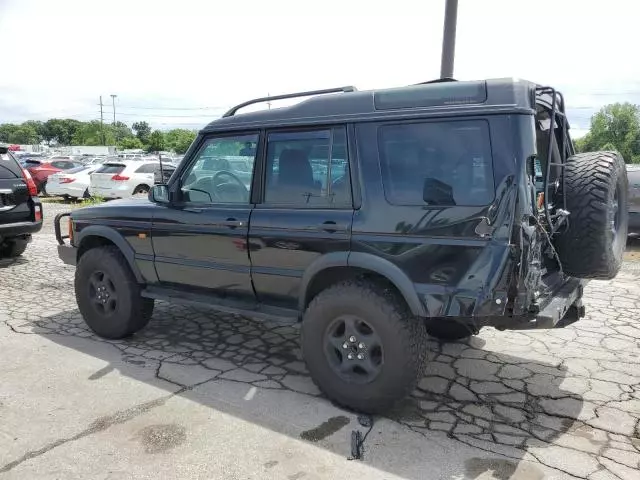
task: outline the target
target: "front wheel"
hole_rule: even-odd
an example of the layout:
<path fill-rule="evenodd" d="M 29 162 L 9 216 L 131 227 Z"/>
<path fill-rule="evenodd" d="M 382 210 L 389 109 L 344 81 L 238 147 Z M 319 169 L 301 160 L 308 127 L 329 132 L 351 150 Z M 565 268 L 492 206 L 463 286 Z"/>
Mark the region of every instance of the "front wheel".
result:
<path fill-rule="evenodd" d="M 145 185 L 139 185 L 134 189 L 133 194 L 135 196 L 147 195 L 150 190 L 149 186 Z"/>
<path fill-rule="evenodd" d="M 75 276 L 75 290 L 78 307 L 87 325 L 99 336 L 110 339 L 119 339 L 129 336 L 146 326 L 151 317 L 154 305 L 154 300 L 141 297 L 141 289 L 124 257 L 115 246 L 106 246 L 92 249 L 83 254 L 78 263 Z"/>
<path fill-rule="evenodd" d="M 385 410 L 411 393 L 423 373 L 426 351 L 426 337 L 423 322 L 413 317 L 401 298 L 396 293 L 376 284 L 364 281 L 345 281 L 328 288 L 314 298 L 305 312 L 302 327 L 302 348 L 304 358 L 313 380 L 326 395 L 339 404 L 362 412 L 377 413 Z"/>

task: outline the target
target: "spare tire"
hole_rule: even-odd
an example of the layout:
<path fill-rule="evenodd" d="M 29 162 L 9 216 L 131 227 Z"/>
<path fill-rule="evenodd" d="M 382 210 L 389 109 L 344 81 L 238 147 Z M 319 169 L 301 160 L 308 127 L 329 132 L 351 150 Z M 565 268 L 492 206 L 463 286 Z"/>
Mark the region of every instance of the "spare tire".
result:
<path fill-rule="evenodd" d="M 593 152 L 574 155 L 567 159 L 565 171 L 565 186 L 566 203 L 569 213 L 567 229 L 557 236 L 556 246 L 565 273 L 573 277 L 597 279 L 611 279 L 616 276 L 621 266 L 626 242 L 628 226 L 628 182 L 625 162 L 618 152 Z"/>

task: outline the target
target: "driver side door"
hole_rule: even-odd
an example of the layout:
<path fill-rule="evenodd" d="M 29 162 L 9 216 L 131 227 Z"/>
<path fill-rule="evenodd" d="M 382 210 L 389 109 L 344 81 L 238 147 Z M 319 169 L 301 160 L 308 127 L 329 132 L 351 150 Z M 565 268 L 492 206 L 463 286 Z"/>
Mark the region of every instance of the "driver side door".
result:
<path fill-rule="evenodd" d="M 156 270 L 160 284 L 171 287 L 192 289 L 196 287 L 218 294 L 253 298 L 247 242 L 249 222 L 252 206 L 250 202 L 251 181 L 246 180 L 247 171 L 237 172 L 234 165 L 251 166 L 249 175 L 251 180 L 259 136 L 258 132 L 246 134 L 205 137 L 199 148 L 170 187 L 176 199 L 170 204 L 159 206 L 153 217 L 152 234 Z M 254 145 L 251 150 L 246 145 Z"/>

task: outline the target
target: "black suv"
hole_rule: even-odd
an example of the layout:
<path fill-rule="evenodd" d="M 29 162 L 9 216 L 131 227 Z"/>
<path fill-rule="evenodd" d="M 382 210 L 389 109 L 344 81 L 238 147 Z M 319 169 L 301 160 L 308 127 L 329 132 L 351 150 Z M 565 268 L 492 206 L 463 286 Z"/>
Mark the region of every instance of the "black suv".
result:
<path fill-rule="evenodd" d="M 37 195 L 37 188 L 28 171 L 22 168 L 19 163 L 5 145 L 0 145 L 0 259 L 17 257 L 23 253 L 31 239 L 31 234 L 39 231 L 42 227 L 42 207 Z"/>
<path fill-rule="evenodd" d="M 627 226 L 627 177 L 623 161 L 615 151 L 574 155 L 562 95 L 554 89 L 518 79 L 433 82 L 394 89 L 361 92 L 349 87 L 258 99 L 239 105 L 203 129 L 166 185 L 155 185 L 146 200 L 112 202 L 72 212 L 67 245 L 56 221 L 60 258 L 76 266 L 75 288 L 78 306 L 88 325 L 100 336 L 119 339 L 142 329 L 151 318 L 155 299 L 213 306 L 217 309 L 302 322 L 301 339 L 304 358 L 314 381 L 332 400 L 361 411 L 380 412 L 410 392 L 423 371 L 428 334 L 444 341 L 468 337 L 488 325 L 502 330 L 564 327 L 585 315 L 581 300 L 585 278 L 614 278 L 621 265 Z M 237 110 L 254 103 L 301 96 L 314 96 L 293 106 L 237 115 Z"/>

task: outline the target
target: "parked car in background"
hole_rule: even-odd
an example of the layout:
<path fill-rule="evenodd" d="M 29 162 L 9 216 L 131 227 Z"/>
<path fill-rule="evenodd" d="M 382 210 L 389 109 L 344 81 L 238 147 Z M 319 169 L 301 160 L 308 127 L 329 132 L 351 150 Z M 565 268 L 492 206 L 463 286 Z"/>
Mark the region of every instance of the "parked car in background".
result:
<path fill-rule="evenodd" d="M 629 233 L 640 234 L 640 165 L 632 164 L 627 164 L 627 170 L 629 186 Z"/>
<path fill-rule="evenodd" d="M 81 166 L 65 171 L 63 171 L 50 175 L 47 182 L 47 193 L 51 195 L 62 196 L 66 198 L 76 199 L 83 198 L 89 198 L 90 175 L 100 168 L 101 164 L 90 164 Z"/>
<path fill-rule="evenodd" d="M 103 163 L 107 160 L 107 157 L 103 156 L 96 156 L 94 157 L 82 157 L 81 162 L 85 165 L 99 165 Z"/>
<path fill-rule="evenodd" d="M 31 240 L 31 234 L 40 230 L 42 226 L 42 207 L 37 195 L 37 188 L 28 171 L 22 168 L 16 159 L 9 151 L 7 146 L 0 145 L 0 258 L 16 257 L 22 254 Z"/>
<path fill-rule="evenodd" d="M 102 164 L 90 177 L 89 192 L 91 196 L 97 196 L 107 198 L 127 198 L 137 195 L 147 195 L 150 189 L 161 177 L 159 160 L 124 160 L 108 161 Z M 169 164 L 163 163 L 163 170 L 169 168 Z"/>
<path fill-rule="evenodd" d="M 163 160 L 160 168 L 157 169 L 154 174 L 154 183 L 157 184 L 163 183 L 167 183 L 171 177 L 171 176 L 178 166 L 174 164 L 166 162 Z"/>
<path fill-rule="evenodd" d="M 43 160 L 32 158 L 26 160 L 24 166 L 30 173 L 36 185 L 39 194 L 40 193 L 47 194 L 46 187 L 49 176 L 57 172 L 70 170 L 82 165 L 82 163 L 72 159 L 72 157 L 66 156 L 58 156 Z"/>

